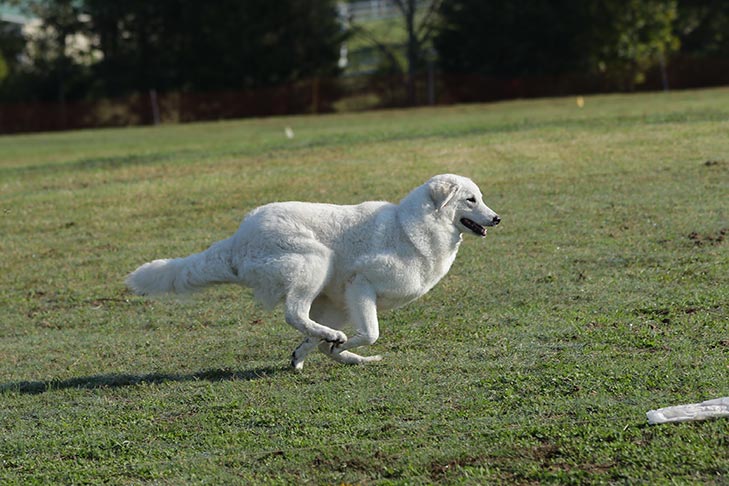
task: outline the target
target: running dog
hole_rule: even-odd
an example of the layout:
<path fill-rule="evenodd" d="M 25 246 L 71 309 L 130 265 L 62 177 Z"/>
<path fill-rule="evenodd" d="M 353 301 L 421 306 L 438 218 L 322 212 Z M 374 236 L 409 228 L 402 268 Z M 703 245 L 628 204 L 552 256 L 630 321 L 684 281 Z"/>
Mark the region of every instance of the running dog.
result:
<path fill-rule="evenodd" d="M 361 356 L 350 351 L 355 348 L 373 344 L 379 337 L 378 311 L 400 307 L 424 295 L 444 277 L 453 263 L 464 234 L 486 237 L 488 227 L 498 225 L 501 218 L 484 203 L 481 192 L 475 183 L 466 177 L 446 174 L 435 176 L 409 193 L 399 204 L 384 202 L 366 202 L 356 205 L 339 205 L 297 202 L 278 202 L 265 205 L 250 212 L 232 237 L 215 243 L 203 252 L 182 258 L 156 260 L 142 265 L 128 276 L 126 283 L 133 292 L 142 295 L 155 295 L 167 293 L 188 293 L 214 284 L 235 283 L 252 288 L 255 298 L 269 309 L 283 302 L 286 322 L 304 334 L 304 340 L 292 353 L 292 367 L 301 371 L 307 354 L 316 348 L 339 363 L 360 364 L 380 360 L 382 356 Z M 342 330 L 349 323 L 355 332 L 348 337 Z"/>

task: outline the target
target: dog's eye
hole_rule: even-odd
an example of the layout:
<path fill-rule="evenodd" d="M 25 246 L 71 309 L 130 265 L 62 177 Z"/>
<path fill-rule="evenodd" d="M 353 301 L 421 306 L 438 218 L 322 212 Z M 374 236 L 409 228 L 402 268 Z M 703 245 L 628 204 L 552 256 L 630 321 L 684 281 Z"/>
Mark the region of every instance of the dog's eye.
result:
<path fill-rule="evenodd" d="M 476 203 L 476 198 L 472 196 L 472 197 L 467 198 L 467 202 L 471 203 L 473 203 L 471 204 Z"/>

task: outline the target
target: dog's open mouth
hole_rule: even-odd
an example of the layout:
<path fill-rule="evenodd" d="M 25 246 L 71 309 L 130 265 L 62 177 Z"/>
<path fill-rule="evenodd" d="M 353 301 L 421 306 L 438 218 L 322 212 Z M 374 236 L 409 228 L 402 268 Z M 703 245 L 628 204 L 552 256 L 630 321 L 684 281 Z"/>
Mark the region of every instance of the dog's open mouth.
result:
<path fill-rule="evenodd" d="M 470 230 L 475 234 L 484 237 L 487 233 L 487 228 L 467 218 L 462 218 L 460 221 L 464 226 Z"/>

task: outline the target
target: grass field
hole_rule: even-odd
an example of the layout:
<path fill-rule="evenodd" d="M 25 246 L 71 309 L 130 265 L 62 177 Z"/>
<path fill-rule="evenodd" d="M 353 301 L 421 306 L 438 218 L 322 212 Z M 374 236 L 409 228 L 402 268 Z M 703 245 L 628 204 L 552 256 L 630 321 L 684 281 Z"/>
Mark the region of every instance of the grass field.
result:
<path fill-rule="evenodd" d="M 646 410 L 729 395 L 729 89 L 662 94 L 587 97 L 581 110 L 571 98 L 426 109 L 0 137 L 1 272 L 0 282 L 0 484 L 366 483 L 379 484 L 607 483 L 612 482 L 726 484 L 729 480 L 729 420 L 648 426 Z M 482 186 L 486 202 L 504 218 L 485 240 L 467 238 L 449 275 L 420 301 L 380 316 L 381 340 L 364 354 L 384 354 L 384 362 L 351 368 L 314 354 L 300 375 L 288 370 L 288 356 L 300 337 L 284 323 L 281 312 L 264 313 L 240 287 L 219 287 L 184 302 L 147 300 L 129 295 L 122 284 L 126 274 L 144 261 L 193 253 L 233 233 L 246 211 L 266 202 L 291 199 L 349 203 L 370 199 L 397 200 L 436 172 L 467 174 Z M 284 137 L 285 126 L 294 129 L 294 139 Z"/>

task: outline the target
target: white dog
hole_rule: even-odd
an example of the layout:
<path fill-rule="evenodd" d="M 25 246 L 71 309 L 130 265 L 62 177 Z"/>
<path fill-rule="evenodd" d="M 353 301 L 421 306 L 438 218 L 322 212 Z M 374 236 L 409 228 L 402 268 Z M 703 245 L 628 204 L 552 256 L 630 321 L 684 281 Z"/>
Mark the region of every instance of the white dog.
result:
<path fill-rule="evenodd" d="M 304 335 L 305 339 L 292 353 L 292 367 L 302 370 L 305 356 L 316 347 L 331 358 L 342 363 L 357 364 L 381 360 L 380 356 L 363 357 L 348 350 L 375 343 L 379 335 L 377 312 L 402 306 L 424 295 L 448 272 L 455 258 L 464 233 L 485 237 L 488 227 L 500 223 L 500 217 L 483 203 L 481 191 L 470 179 L 455 175 L 437 175 L 411 192 L 397 205 L 385 202 L 370 202 L 349 206 L 296 202 L 271 203 L 250 212 L 232 237 L 214 244 L 205 251 L 183 258 L 155 260 L 141 266 L 127 277 L 127 285 L 137 294 L 186 293 L 217 283 L 235 283 L 251 287 L 255 296 L 264 306 L 271 308 L 280 302 L 284 303 L 286 321 Z M 354 327 L 354 335 L 348 338 L 341 330 L 348 321 Z"/>

